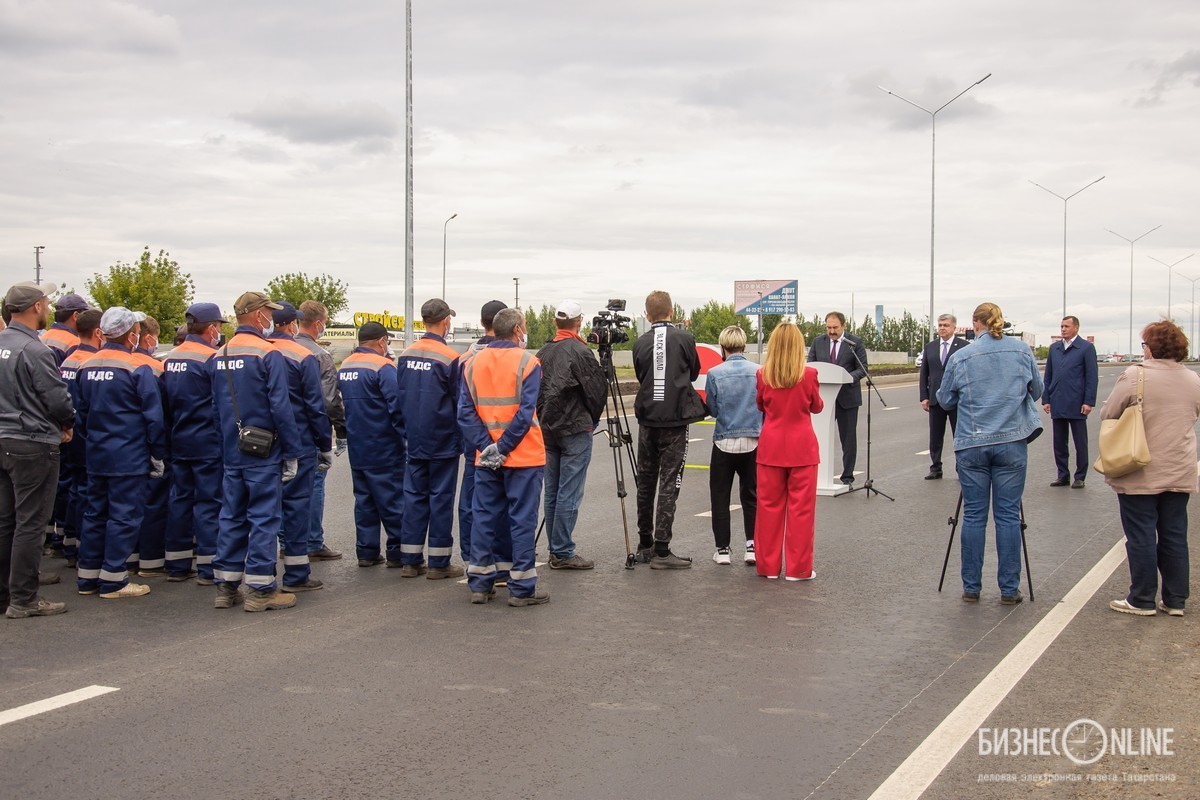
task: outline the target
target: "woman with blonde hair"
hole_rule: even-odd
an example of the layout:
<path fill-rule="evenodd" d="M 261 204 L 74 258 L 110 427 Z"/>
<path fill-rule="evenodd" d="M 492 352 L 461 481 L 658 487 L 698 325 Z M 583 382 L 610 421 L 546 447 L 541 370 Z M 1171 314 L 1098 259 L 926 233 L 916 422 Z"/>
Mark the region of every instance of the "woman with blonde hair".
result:
<path fill-rule="evenodd" d="M 758 508 L 754 537 L 758 574 L 774 580 L 783 571 L 788 582 L 814 579 L 813 554 L 817 469 L 820 459 L 818 442 L 810 417 L 823 410 L 816 370 L 805 365 L 806 346 L 803 335 L 795 324 L 783 322 L 771 334 L 765 363 L 758 373 L 756 401 L 764 416 L 757 457 Z"/>

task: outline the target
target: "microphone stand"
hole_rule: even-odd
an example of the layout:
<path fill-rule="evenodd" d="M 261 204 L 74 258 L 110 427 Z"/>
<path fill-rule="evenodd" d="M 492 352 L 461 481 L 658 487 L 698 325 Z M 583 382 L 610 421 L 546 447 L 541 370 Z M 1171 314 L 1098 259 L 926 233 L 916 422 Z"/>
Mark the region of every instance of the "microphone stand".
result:
<path fill-rule="evenodd" d="M 863 371 L 868 388 L 867 423 L 866 475 L 863 485 L 859 487 L 852 487 L 846 495 L 859 491 L 866 491 L 868 498 L 874 493 L 894 502 L 895 498 L 875 488 L 871 475 L 872 421 L 872 402 L 871 391 L 873 390 L 880 400 L 884 408 L 888 408 L 887 404 L 878 390 L 866 365 L 858 355 L 856 348 L 860 341 L 856 340 L 852 343 L 847 339 L 847 344 L 851 344 L 851 351 L 859 367 Z"/>

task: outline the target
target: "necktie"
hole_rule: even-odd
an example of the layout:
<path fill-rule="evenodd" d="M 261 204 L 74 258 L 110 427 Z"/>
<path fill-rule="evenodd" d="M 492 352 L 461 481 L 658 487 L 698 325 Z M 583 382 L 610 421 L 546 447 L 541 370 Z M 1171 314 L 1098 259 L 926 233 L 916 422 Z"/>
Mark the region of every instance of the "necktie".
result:
<path fill-rule="evenodd" d="M 835 339 L 831 347 L 831 362 L 836 363 L 837 359 L 838 351 L 838 345 L 840 341 Z"/>
<path fill-rule="evenodd" d="M 943 341 L 942 343 L 942 347 L 941 362 L 944 367 L 948 357 L 948 352 L 949 342 Z"/>

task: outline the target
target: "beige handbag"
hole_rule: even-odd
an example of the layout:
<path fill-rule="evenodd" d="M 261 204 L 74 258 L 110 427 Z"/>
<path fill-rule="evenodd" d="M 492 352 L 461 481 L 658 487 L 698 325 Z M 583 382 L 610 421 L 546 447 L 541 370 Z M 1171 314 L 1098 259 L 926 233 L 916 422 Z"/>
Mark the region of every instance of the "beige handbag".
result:
<path fill-rule="evenodd" d="M 1099 435 L 1099 456 L 1094 465 L 1094 469 L 1107 477 L 1116 478 L 1129 474 L 1143 468 L 1151 462 L 1144 426 L 1142 407 L 1144 391 L 1144 367 L 1139 366 L 1136 401 L 1127 407 L 1118 419 L 1102 420 Z"/>

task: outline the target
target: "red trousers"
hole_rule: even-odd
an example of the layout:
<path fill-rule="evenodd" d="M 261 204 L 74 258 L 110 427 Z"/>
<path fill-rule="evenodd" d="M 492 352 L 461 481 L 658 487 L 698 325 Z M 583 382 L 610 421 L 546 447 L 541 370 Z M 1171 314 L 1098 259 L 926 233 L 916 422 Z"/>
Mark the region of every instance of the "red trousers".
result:
<path fill-rule="evenodd" d="M 810 576 L 813 570 L 813 548 L 815 529 L 815 514 L 817 465 L 790 467 L 778 467 L 759 464 L 757 468 L 758 492 L 758 506 L 754 538 L 757 570 L 760 575 L 777 577 L 786 564 L 786 577 L 803 578 Z"/>

